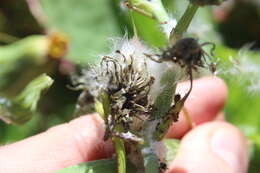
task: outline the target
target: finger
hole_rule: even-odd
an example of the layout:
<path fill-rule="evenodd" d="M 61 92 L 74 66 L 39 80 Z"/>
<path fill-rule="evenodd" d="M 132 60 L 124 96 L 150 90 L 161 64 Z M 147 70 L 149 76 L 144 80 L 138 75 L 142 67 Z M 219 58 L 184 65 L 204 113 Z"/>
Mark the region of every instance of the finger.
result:
<path fill-rule="evenodd" d="M 246 173 L 247 171 L 248 160 L 247 143 L 245 138 L 238 129 L 231 125 L 227 123 L 223 122 L 210 122 L 197 127 L 188 133 L 182 140 L 176 157 L 170 166 L 168 173 L 222 173 Z"/>
<path fill-rule="evenodd" d="M 219 78 L 215 77 L 205 77 L 194 81 L 194 83 L 192 91 L 185 103 L 185 107 L 193 123 L 197 125 L 205 122 L 213 120 L 222 109 L 225 103 L 227 96 L 227 88 L 223 80 Z M 174 123 L 171 127 L 166 137 L 180 138 L 191 129 L 190 123 L 184 115 L 183 111 L 182 111 L 179 118 L 178 122 Z M 181 93 L 181 96 L 185 94 L 190 86 L 189 82 L 181 83 L 177 88 L 177 93 Z"/>
<path fill-rule="evenodd" d="M 224 112 L 219 112 L 216 116 L 214 120 L 215 121 L 225 121 L 225 116 Z"/>
<path fill-rule="evenodd" d="M 1 147 L 0 150 L 0 172 L 30 173 L 49 173 L 71 165 L 87 161 L 94 160 L 106 157 L 109 157 L 112 149 L 110 144 L 103 141 L 104 131 L 104 125 L 102 120 L 97 114 L 93 115 L 84 116 L 69 123 L 57 126 L 43 133 L 13 144 Z"/>

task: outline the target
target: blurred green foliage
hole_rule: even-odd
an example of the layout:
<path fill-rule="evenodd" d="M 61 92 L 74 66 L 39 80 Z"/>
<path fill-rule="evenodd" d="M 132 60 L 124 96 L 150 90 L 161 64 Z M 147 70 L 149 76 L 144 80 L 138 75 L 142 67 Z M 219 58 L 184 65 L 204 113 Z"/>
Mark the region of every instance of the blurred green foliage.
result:
<path fill-rule="evenodd" d="M 119 26 L 112 8 L 112 4 L 110 1 L 98 0 L 93 1 L 87 0 L 79 0 L 75 1 L 67 0 L 41 0 L 41 2 L 45 16 L 46 15 L 48 19 L 47 25 L 48 27 L 47 29 L 51 31 L 56 31 L 63 32 L 68 35 L 70 43 L 70 50 L 67 56 L 69 59 L 76 63 L 92 63 L 96 60 L 98 55 L 104 53 L 109 50 L 108 43 L 109 38 L 122 35 L 122 33 Z"/>
<path fill-rule="evenodd" d="M 11 42 L 20 38 L 21 38 L 25 37 L 29 35 L 41 33 L 44 30 L 34 18 L 29 9 L 27 3 L 23 0 L 18 1 L 16 0 L 1 0 L 0 11 L 0 33 L 1 31 L 0 37 L 1 35 L 0 43 Z M 9 36 L 8 38 L 6 35 L 7 33 Z M 5 37 L 3 37 L 3 34 L 5 34 Z"/>
<path fill-rule="evenodd" d="M 38 102 L 42 94 L 42 92 L 46 91 L 52 85 L 53 81 L 50 77 L 45 74 L 42 74 L 36 78 L 31 81 L 16 97 L 11 100 L 7 98 L 3 97 L 0 98 L 1 99 L 0 104 L 0 118 L 8 124 L 22 125 L 30 120 L 34 114 L 34 113 L 37 109 Z"/>
<path fill-rule="evenodd" d="M 103 160 L 95 161 L 84 163 L 69 167 L 65 169 L 58 171 L 54 172 L 57 173 L 93 173 L 91 172 L 100 173 L 104 173 L 102 172 L 111 173 L 115 173 L 116 171 L 116 161 L 112 159 L 105 159 Z M 126 173 L 129 173 L 136 172 L 136 171 L 133 165 L 131 165 L 131 162 L 128 162 L 127 166 L 128 165 Z"/>
<path fill-rule="evenodd" d="M 54 32 L 61 32 L 68 36 L 70 45 L 66 59 L 78 64 L 86 64 L 95 62 L 100 54 L 106 53 L 110 49 L 109 38 L 117 36 L 122 36 L 127 33 L 131 36 L 133 32 L 127 10 L 120 7 L 119 0 L 79 0 L 75 1 L 67 0 L 39 0 L 44 15 L 48 19 L 46 24 L 42 26 L 33 17 L 29 10 L 25 0 L 21 1 L 11 0 L 2 0 L 0 7 L 0 45 L 13 45 L 15 41 L 36 34 L 41 34 Z M 73 118 L 74 105 L 78 96 L 78 92 L 69 90 L 66 86 L 70 84 L 69 79 L 69 75 L 60 70 L 65 63 L 61 60 L 48 67 L 44 66 L 42 72 L 51 71 L 50 75 L 55 81 L 49 92 L 41 99 L 39 110 L 29 122 L 21 126 L 7 125 L 0 121 L 0 143 L 4 144 L 16 141 L 30 136 L 46 129 L 51 126 L 67 121 Z M 223 75 L 229 87 L 229 97 L 225 108 L 226 118 L 240 128 L 248 137 L 252 145 L 252 161 L 250 165 L 250 172 L 258 172 L 260 160 L 260 118 L 259 114 L 260 100 L 260 93 L 256 92 L 249 93 L 247 89 L 246 83 L 242 83 L 233 76 Z M 197 14 L 192 22 L 190 35 L 196 35 L 202 40 L 213 42 L 217 43 L 216 56 L 222 59 L 222 64 L 229 63 L 229 56 L 236 57 L 242 45 L 254 41 L 254 37 L 240 39 L 240 34 L 234 36 L 226 34 L 237 29 L 242 24 L 237 21 L 233 24 L 222 22 L 216 22 L 213 17 L 211 8 L 205 7 L 199 9 Z M 155 21 L 139 14 L 133 14 L 138 30 L 139 36 L 149 44 L 163 47 L 165 40 L 159 31 L 159 27 Z M 179 19 L 185 9 L 187 2 L 174 0 L 163 0 L 164 5 L 174 18 Z M 35 68 L 32 64 L 26 68 L 19 71 L 20 74 L 27 74 L 19 77 L 28 83 L 31 75 Z M 230 45 L 237 49 L 232 49 L 228 47 L 221 41 L 221 36 Z M 239 32 L 251 33 L 250 28 L 244 26 L 245 30 Z M 201 31 L 204 25 L 210 28 L 209 32 Z M 12 76 L 11 81 L 17 79 L 17 76 Z M 255 20 L 251 20 L 250 26 L 253 26 Z M 254 56 L 259 59 L 260 55 L 256 53 Z M 256 20 L 255 24 L 259 26 L 259 20 Z M 260 36 L 254 29 L 254 35 Z M 230 14 L 233 10 L 224 12 Z M 1 95 L 7 94 L 2 91 Z M 252 15 L 247 15 L 250 19 Z M 13 87 L 11 83 L 9 88 Z"/>

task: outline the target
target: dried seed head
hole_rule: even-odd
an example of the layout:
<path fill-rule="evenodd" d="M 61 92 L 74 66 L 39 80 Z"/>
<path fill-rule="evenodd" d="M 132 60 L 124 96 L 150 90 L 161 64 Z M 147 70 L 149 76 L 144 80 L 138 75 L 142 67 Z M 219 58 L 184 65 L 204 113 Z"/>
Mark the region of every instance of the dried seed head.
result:
<path fill-rule="evenodd" d="M 178 64 L 182 67 L 187 67 L 185 68 L 197 70 L 197 67 L 205 67 L 205 65 L 211 66 L 207 62 L 205 56 L 210 56 L 201 48 L 206 45 L 211 45 L 213 46 L 210 54 L 214 54 L 211 52 L 215 49 L 215 45 L 213 43 L 207 42 L 200 44 L 199 44 L 197 40 L 193 38 L 185 38 L 178 40 L 175 44 L 171 46 L 161 53 L 159 61 L 171 61 Z"/>
<path fill-rule="evenodd" d="M 156 152 L 158 144 L 157 141 L 161 140 L 165 133 L 170 125 L 160 126 L 160 122 L 170 124 L 172 123 L 172 115 L 168 114 L 169 111 L 173 112 L 175 117 L 177 116 L 186 98 L 174 97 L 177 83 L 184 77 L 182 68 L 175 63 L 157 63 L 149 56 L 156 55 L 145 47 L 136 38 L 129 41 L 125 40 L 116 40 L 117 44 L 115 45 L 114 50 L 111 54 L 102 57 L 101 62 L 88 70 L 82 70 L 82 76 L 77 79 L 80 88 L 87 90 L 97 100 L 103 104 L 103 108 L 106 107 L 104 102 L 104 95 L 108 96 L 108 112 L 104 117 L 106 125 L 106 132 L 104 138 L 105 140 L 112 136 L 122 138 L 133 150 L 129 152 L 128 157 L 136 166 L 141 165 L 139 161 L 144 159 L 142 154 L 154 154 L 163 162 L 164 155 L 160 154 L 166 152 Z M 165 170 L 165 165 L 161 163 L 161 170 Z M 138 144 L 145 144 L 144 148 L 140 148 Z M 173 97 L 175 102 L 172 106 Z M 172 107 L 177 108 L 172 111 Z M 82 97 L 84 100 L 84 93 Z M 140 160 L 135 158 L 141 158 Z"/>
<path fill-rule="evenodd" d="M 149 118 L 151 107 L 151 103 L 149 97 L 149 93 L 154 79 L 148 71 L 145 56 L 141 53 L 145 50 L 140 49 L 141 45 L 137 40 L 125 41 L 120 40 L 116 42 L 121 42 L 121 47 L 117 45 L 115 46 L 116 50 L 108 56 L 103 56 L 100 64 L 88 70 L 82 70 L 82 76 L 77 80 L 81 84 L 82 88 L 87 88 L 91 95 L 93 95 L 96 99 L 100 99 L 100 93 L 106 92 L 109 96 L 112 120 L 112 125 L 119 124 L 124 128 L 124 132 L 132 131 L 130 132 L 141 131 L 144 120 Z"/>
<path fill-rule="evenodd" d="M 118 121 L 121 121 L 121 123 L 126 123 L 126 121 L 131 121 L 131 119 L 137 117 L 141 119 L 141 117 L 149 112 L 150 107 L 148 95 L 152 84 L 154 79 L 151 77 L 146 69 L 147 68 L 145 62 L 140 62 L 132 55 L 127 57 L 119 51 L 116 53 L 120 54 L 121 58 L 113 59 L 115 58 L 105 56 L 101 63 L 101 68 L 105 70 L 99 75 L 108 77 L 108 81 L 107 86 L 104 90 L 110 95 L 111 111 L 111 115 L 118 115 Z"/>

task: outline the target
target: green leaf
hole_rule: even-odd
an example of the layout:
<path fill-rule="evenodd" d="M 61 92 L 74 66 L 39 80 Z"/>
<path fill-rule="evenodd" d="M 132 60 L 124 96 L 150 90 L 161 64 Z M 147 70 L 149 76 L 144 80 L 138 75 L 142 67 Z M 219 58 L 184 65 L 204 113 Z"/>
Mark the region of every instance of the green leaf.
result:
<path fill-rule="evenodd" d="M 52 78 L 51 78 L 45 74 L 42 74 L 35 79 L 29 83 L 19 96 L 18 95 L 14 102 L 17 102 L 17 104 L 21 104 L 22 106 L 23 107 L 30 110 L 31 111 L 35 111 L 36 109 L 37 104 L 40 98 L 42 92 L 48 89 L 53 83 L 54 82 Z"/>
<path fill-rule="evenodd" d="M 110 2 L 106 0 L 79 0 L 75 1 L 69 0 L 40 0 L 44 13 L 47 17 L 48 21 L 48 26 L 50 31 L 54 30 L 56 31 L 63 32 L 68 35 L 70 42 L 70 49 L 68 54 L 68 58 L 77 63 L 91 63 L 95 61 L 100 53 L 103 53 L 109 49 L 108 44 L 108 38 L 110 37 L 119 35 L 120 31 L 116 20 L 110 7 Z"/>
<path fill-rule="evenodd" d="M 164 139 L 163 141 L 165 146 L 166 146 L 167 151 L 166 156 L 166 160 L 169 165 L 170 163 L 175 157 L 179 148 L 180 142 L 179 140 L 175 139 Z"/>
<path fill-rule="evenodd" d="M 168 42 L 167 34 L 163 31 L 160 25 L 163 23 L 168 22 L 169 18 L 169 17 L 161 1 L 161 0 L 148 1 L 144 0 L 128 0 L 131 6 L 139 10 L 140 11 L 135 10 L 131 10 L 129 14 L 131 15 L 134 25 L 133 27 L 135 27 L 137 32 L 136 34 L 141 38 L 147 43 L 154 47 L 165 47 Z M 143 14 L 140 12 L 141 11 L 143 11 Z M 148 16 L 144 15 L 147 14 Z"/>
<path fill-rule="evenodd" d="M 52 85 L 53 81 L 50 77 L 45 74 L 43 74 L 38 77 L 29 83 L 23 91 L 16 97 L 12 100 L 2 97 L 0 97 L 0 119 L 1 119 L 7 123 L 17 124 L 20 125 L 25 123 L 30 120 L 32 116 L 36 110 L 36 107 L 39 101 L 42 92 L 46 90 Z"/>
<path fill-rule="evenodd" d="M 33 35 L 20 40 L 8 45 L 0 46 L 0 62 L 1 66 L 0 71 L 0 79 L 1 77 L 0 86 L 1 92 L 3 92 L 3 90 L 7 90 L 11 88 L 19 79 L 25 72 L 26 71 L 32 69 L 33 67 L 37 67 L 37 68 L 41 65 L 45 64 L 47 60 L 46 56 L 48 52 L 49 41 L 47 37 L 38 35 Z M 15 88 L 19 88 L 18 84 Z M 22 80 L 25 81 L 26 79 Z"/>
<path fill-rule="evenodd" d="M 100 160 L 83 163 L 66 168 L 63 169 L 55 172 L 56 173 L 115 173 L 117 169 L 116 160 L 112 159 L 103 159 L 105 160 Z M 135 173 L 136 171 L 132 164 L 129 162 L 127 162 L 127 173 Z"/>
<path fill-rule="evenodd" d="M 13 143 L 19 140 L 21 140 L 30 136 L 35 135 L 36 132 L 38 132 L 39 126 L 42 122 L 42 117 L 37 114 L 35 114 L 31 117 L 33 118 L 28 122 L 22 125 L 16 126 L 18 125 L 13 125 L 3 123 L 5 122 L 0 122 L 0 128 L 1 126 L 0 133 L 0 144 L 4 145 L 6 144 Z"/>
<path fill-rule="evenodd" d="M 165 34 L 162 31 L 160 28 L 159 22 L 155 21 L 155 20 L 150 18 L 146 16 L 144 16 L 136 12 L 132 12 L 135 25 L 137 29 L 138 36 L 144 40 L 147 43 L 152 46 L 157 47 L 165 47 L 168 41 L 168 39 Z"/>
<path fill-rule="evenodd" d="M 88 162 L 72 166 L 55 172 L 56 173 L 105 173 L 115 173 L 116 171 L 116 161 L 114 160 L 100 160 L 96 161 Z"/>

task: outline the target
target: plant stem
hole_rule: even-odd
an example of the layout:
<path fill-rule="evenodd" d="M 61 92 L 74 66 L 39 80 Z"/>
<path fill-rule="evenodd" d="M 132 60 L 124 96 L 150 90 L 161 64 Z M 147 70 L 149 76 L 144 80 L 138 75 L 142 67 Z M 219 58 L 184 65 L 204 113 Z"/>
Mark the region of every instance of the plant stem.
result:
<path fill-rule="evenodd" d="M 113 136 L 112 137 L 113 144 L 115 148 L 115 150 L 117 161 L 117 173 L 126 173 L 126 156 L 124 142 L 123 140 L 117 137 Z M 106 125 L 108 126 L 108 116 L 109 116 L 111 112 L 110 107 L 110 100 L 109 96 L 106 92 L 102 92 L 100 96 L 101 101 L 97 100 L 95 102 L 95 106 L 96 110 L 104 120 Z"/>
<path fill-rule="evenodd" d="M 114 144 L 116 150 L 115 150 L 117 158 L 117 173 L 126 173 L 126 159 L 125 148 L 124 143 L 122 139 L 116 137 L 112 137 L 112 140 Z"/>
<path fill-rule="evenodd" d="M 172 29 L 170 36 L 170 42 L 171 44 L 175 44 L 178 39 L 182 38 L 183 34 L 183 33 L 187 31 L 188 27 L 190 24 L 199 6 L 194 4 L 192 4 L 190 3 L 184 13 L 181 18 L 178 22 L 175 28 Z"/>

